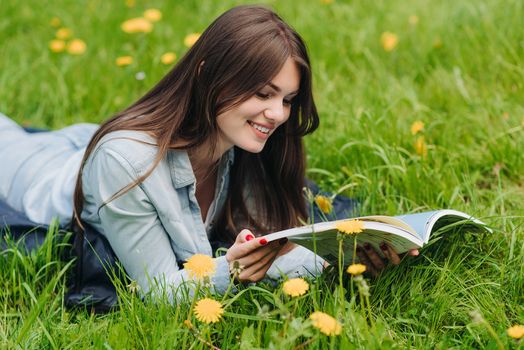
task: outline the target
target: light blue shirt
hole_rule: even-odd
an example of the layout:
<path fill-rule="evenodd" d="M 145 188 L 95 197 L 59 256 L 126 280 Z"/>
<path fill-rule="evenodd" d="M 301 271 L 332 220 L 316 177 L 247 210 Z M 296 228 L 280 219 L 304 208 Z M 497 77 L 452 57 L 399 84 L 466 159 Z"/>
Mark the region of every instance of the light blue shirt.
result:
<path fill-rule="evenodd" d="M 208 236 L 218 216 L 223 208 L 227 195 L 230 168 L 233 162 L 233 148 L 225 153 L 219 163 L 214 205 L 210 208 L 209 223 L 206 227 L 203 223 L 199 206 L 195 196 L 196 181 L 187 152 L 183 150 L 170 150 L 167 155 L 144 181 L 121 196 L 102 206 L 111 196 L 148 171 L 152 165 L 157 151 L 155 140 L 144 133 L 132 131 L 118 131 L 106 135 L 99 143 L 87 161 L 83 174 L 83 188 L 85 201 L 82 219 L 89 223 L 106 236 L 117 256 L 132 279 L 136 280 L 144 291 L 150 290 L 152 281 L 167 286 L 176 286 L 191 279 L 185 269 L 179 269 L 177 262 L 185 261 L 196 253 L 213 255 Z M 322 270 L 323 260 L 305 248 L 297 247 L 288 253 L 276 259 L 266 276 L 277 279 L 283 273 L 289 276 L 312 275 Z M 230 282 L 230 272 L 227 260 L 222 256 L 215 259 L 216 271 L 211 281 L 218 292 L 224 292 Z"/>

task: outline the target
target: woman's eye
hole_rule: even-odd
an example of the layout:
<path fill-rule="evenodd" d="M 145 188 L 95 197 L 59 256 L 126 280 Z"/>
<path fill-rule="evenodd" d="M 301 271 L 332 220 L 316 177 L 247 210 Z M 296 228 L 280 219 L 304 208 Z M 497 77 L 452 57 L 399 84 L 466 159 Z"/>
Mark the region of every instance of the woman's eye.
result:
<path fill-rule="evenodd" d="M 292 100 L 283 100 L 283 103 L 286 105 L 291 105 L 292 104 Z"/>
<path fill-rule="evenodd" d="M 265 94 L 260 92 L 258 92 L 257 91 L 256 96 L 262 99 L 267 99 L 271 96 L 269 94 Z"/>

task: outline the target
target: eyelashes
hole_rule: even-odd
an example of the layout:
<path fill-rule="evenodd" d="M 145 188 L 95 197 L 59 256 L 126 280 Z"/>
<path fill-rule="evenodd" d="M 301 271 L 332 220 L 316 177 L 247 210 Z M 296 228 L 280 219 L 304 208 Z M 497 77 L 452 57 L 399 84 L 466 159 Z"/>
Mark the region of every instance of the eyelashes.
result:
<path fill-rule="evenodd" d="M 272 97 L 272 96 L 273 95 L 260 92 L 257 92 L 255 95 L 259 98 L 263 100 L 266 100 Z M 283 102 L 283 104 L 287 105 L 291 105 L 293 101 L 291 100 L 293 99 L 284 99 Z"/>

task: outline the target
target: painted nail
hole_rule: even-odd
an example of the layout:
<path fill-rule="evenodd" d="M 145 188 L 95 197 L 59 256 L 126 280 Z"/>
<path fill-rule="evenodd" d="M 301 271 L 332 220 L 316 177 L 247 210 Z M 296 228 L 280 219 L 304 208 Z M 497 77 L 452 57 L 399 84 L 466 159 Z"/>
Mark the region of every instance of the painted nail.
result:
<path fill-rule="evenodd" d="M 384 251 L 388 251 L 386 250 L 388 249 L 386 243 L 382 242 L 380 245 L 380 249 Z"/>
<path fill-rule="evenodd" d="M 288 242 L 288 238 L 287 237 L 283 237 L 285 238 L 281 238 L 279 241 L 279 244 L 282 245 L 284 245 Z"/>
<path fill-rule="evenodd" d="M 265 238 L 261 238 L 263 239 L 259 239 L 261 240 L 259 241 L 261 245 L 266 245 L 268 243 L 266 239 Z"/>
<path fill-rule="evenodd" d="M 365 244 L 364 242 L 364 247 L 366 250 L 370 250 L 371 249 L 371 245 L 370 244 L 366 242 Z"/>
<path fill-rule="evenodd" d="M 250 241 L 250 240 L 254 239 L 254 236 L 250 234 L 249 234 L 245 237 L 246 241 Z"/>

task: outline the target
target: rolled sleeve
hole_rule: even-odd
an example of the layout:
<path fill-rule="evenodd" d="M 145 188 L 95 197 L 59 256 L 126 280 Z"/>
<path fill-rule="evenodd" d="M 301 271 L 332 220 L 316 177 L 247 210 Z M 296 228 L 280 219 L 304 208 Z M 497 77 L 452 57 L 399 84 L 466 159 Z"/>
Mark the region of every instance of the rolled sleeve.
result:
<path fill-rule="evenodd" d="M 287 275 L 289 278 L 300 277 L 312 277 L 318 275 L 323 271 L 324 259 L 317 255 L 307 248 L 298 245 L 287 253 L 277 258 L 269 269 L 266 274 L 268 278 L 277 279 L 283 275 Z"/>

